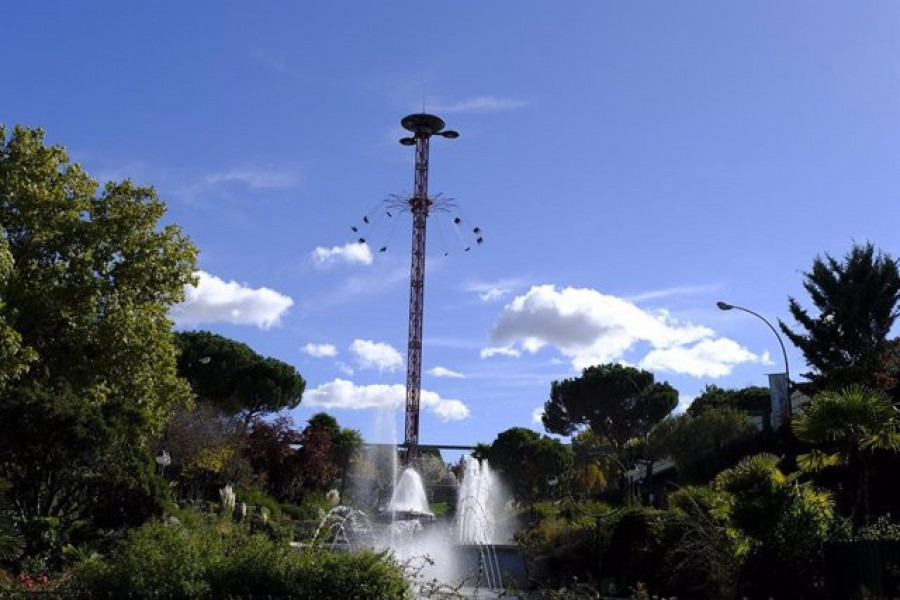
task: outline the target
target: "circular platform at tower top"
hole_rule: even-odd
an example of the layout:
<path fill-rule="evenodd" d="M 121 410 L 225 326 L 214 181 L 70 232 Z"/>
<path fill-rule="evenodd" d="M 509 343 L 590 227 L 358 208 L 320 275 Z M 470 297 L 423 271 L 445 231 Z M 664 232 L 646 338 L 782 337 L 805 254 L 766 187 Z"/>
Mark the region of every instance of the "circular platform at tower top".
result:
<path fill-rule="evenodd" d="M 423 113 L 418 113 L 404 117 L 401 121 L 401 126 L 407 130 L 416 133 L 422 133 L 426 135 L 434 135 L 443 130 L 446 124 L 442 119 L 434 115 Z"/>

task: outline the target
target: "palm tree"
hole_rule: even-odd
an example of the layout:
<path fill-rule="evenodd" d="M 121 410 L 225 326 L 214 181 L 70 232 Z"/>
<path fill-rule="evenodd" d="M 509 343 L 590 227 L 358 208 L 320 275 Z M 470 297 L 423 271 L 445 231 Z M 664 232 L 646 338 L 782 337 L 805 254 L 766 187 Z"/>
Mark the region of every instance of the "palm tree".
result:
<path fill-rule="evenodd" d="M 868 516 L 868 493 L 871 457 L 875 450 L 887 450 L 895 452 L 900 448 L 900 429 L 897 418 L 897 410 L 883 393 L 863 386 L 855 385 L 836 391 L 828 391 L 817 394 L 806 407 L 803 413 L 795 418 L 792 424 L 795 435 L 801 440 L 819 447 L 806 454 L 798 456 L 798 464 L 802 470 L 809 472 L 832 467 L 845 467 L 859 474 L 851 517 L 858 516 L 857 509 L 862 508 L 864 518 Z"/>

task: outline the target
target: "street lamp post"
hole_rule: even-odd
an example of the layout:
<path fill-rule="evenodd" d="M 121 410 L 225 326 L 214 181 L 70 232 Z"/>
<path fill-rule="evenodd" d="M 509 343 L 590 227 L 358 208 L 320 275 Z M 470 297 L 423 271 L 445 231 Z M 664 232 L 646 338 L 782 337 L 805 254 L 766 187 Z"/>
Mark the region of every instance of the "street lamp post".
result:
<path fill-rule="evenodd" d="M 789 365 L 785 346 L 780 335 L 773 325 L 768 320 L 758 313 L 747 308 L 720 301 L 715 304 L 719 309 L 725 311 L 736 309 L 750 314 L 756 317 L 765 323 L 772 331 L 775 335 L 781 348 L 783 356 L 787 389 L 787 401 L 786 405 L 788 421 L 792 420 L 791 391 L 791 382 L 789 372 Z"/>

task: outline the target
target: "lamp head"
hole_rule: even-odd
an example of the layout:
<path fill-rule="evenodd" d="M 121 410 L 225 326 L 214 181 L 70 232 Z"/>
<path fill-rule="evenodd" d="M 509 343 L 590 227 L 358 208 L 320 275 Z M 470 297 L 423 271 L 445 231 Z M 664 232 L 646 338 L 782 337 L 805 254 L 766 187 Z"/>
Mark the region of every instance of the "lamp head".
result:
<path fill-rule="evenodd" d="M 416 144 L 416 140 L 414 138 L 410 137 L 406 137 L 399 140 L 402 145 L 407 146 L 412 146 Z"/>
<path fill-rule="evenodd" d="M 455 139 L 459 137 L 459 133 L 457 131 L 453 130 L 446 130 L 448 131 L 444 131 L 439 134 L 440 135 L 448 139 Z"/>
<path fill-rule="evenodd" d="M 730 310 L 734 308 L 734 306 L 725 302 L 721 301 L 720 301 L 716 303 L 716 304 L 719 309 L 725 311 Z"/>

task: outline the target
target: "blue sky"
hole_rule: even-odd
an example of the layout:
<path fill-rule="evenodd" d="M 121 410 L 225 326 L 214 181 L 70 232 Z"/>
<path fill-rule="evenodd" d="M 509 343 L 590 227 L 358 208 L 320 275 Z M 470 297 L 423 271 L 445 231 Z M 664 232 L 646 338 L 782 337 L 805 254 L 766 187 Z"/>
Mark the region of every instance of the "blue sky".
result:
<path fill-rule="evenodd" d="M 716 310 L 717 299 L 754 309 L 771 319 L 786 318 L 789 294 L 807 304 L 801 274 L 821 252 L 843 255 L 854 241 L 869 240 L 895 256 L 900 255 L 900 3 L 815 1 L 547 2 L 388 2 L 311 2 L 27 2 L 0 6 L 5 51 L 0 54 L 0 123 L 42 126 L 96 177 L 153 184 L 170 207 L 167 220 L 179 223 L 200 249 L 201 284 L 173 315 L 182 327 L 211 329 L 296 366 L 309 383 L 297 420 L 324 409 L 374 442 L 401 430 L 408 308 L 409 219 L 380 220 L 369 239 L 390 244 L 388 253 L 363 253 L 351 228 L 390 194 L 410 193 L 414 153 L 397 143 L 400 117 L 423 108 L 442 116 L 462 137 L 432 143 L 431 191 L 456 199 L 466 227 L 482 227 L 486 243 L 464 253 L 447 214 L 429 220 L 421 439 L 423 443 L 487 443 L 508 426 L 534 426 L 532 413 L 547 399 L 550 383 L 596 361 L 620 361 L 649 368 L 677 387 L 685 404 L 711 382 L 721 386 L 766 385 L 766 373 L 782 370 L 779 346 L 770 330 L 750 315 Z M 788 347 L 792 372 L 804 371 L 802 355 Z"/>

